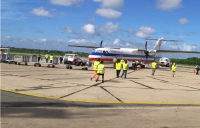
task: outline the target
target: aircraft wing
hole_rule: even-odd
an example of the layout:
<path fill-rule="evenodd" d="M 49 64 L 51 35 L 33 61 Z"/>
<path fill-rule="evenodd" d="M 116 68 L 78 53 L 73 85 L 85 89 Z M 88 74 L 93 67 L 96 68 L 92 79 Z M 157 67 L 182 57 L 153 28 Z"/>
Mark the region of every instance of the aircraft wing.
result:
<path fill-rule="evenodd" d="M 178 42 L 178 40 L 167 40 L 161 39 L 161 41 L 165 41 L 174 42 Z M 151 41 L 158 41 L 158 39 L 146 39 L 148 42 L 148 40 Z"/>
<path fill-rule="evenodd" d="M 180 51 L 166 50 L 156 50 L 156 53 L 189 53 L 196 54 L 200 54 L 200 52 L 198 51 Z"/>
<path fill-rule="evenodd" d="M 148 50 L 143 49 L 137 49 L 137 51 L 143 51 L 144 52 Z"/>
<path fill-rule="evenodd" d="M 73 45 L 67 45 L 70 47 L 76 47 L 81 48 L 85 48 L 94 49 L 99 48 L 101 47 L 89 46 L 85 46 Z"/>

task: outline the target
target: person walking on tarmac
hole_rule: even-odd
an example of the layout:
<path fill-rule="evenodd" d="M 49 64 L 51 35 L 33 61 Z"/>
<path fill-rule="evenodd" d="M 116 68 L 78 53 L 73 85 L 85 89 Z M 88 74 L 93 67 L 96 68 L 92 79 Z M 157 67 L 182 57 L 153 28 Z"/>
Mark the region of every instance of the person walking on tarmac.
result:
<path fill-rule="evenodd" d="M 103 62 L 102 60 L 98 66 L 97 74 L 96 83 L 99 79 L 99 76 L 102 75 L 102 84 L 104 82 L 104 78 L 105 70 L 105 65 L 104 67 Z"/>
<path fill-rule="evenodd" d="M 113 68 L 115 69 L 116 64 L 117 60 L 117 57 L 114 57 L 113 60 Z"/>
<path fill-rule="evenodd" d="M 198 71 L 199 73 L 199 65 L 196 65 L 195 69 L 196 67 L 196 75 L 199 75 Z"/>
<path fill-rule="evenodd" d="M 50 63 L 53 63 L 53 55 L 51 53 L 50 58 Z"/>
<path fill-rule="evenodd" d="M 129 71 L 129 67 L 127 61 L 126 59 L 125 62 L 123 64 L 123 72 L 121 76 L 121 78 L 122 78 L 124 74 L 124 78 L 126 78 L 127 72 L 128 69 Z"/>
<path fill-rule="evenodd" d="M 120 60 L 117 60 L 116 67 L 116 75 L 118 79 L 119 77 L 119 75 L 122 68 L 122 63 L 120 63 Z"/>
<path fill-rule="evenodd" d="M 41 59 L 42 60 L 40 53 L 38 55 L 38 63 Z"/>
<path fill-rule="evenodd" d="M 62 64 L 63 59 L 63 55 L 61 55 L 60 58 L 60 64 Z"/>
<path fill-rule="evenodd" d="M 154 61 L 151 65 L 152 70 L 152 74 L 150 75 L 154 76 L 157 65 L 158 64 Z"/>
<path fill-rule="evenodd" d="M 47 54 L 45 55 L 46 63 L 48 63 L 49 55 Z"/>
<path fill-rule="evenodd" d="M 94 75 L 90 78 L 92 80 L 97 74 L 98 66 L 100 63 L 100 58 L 98 58 L 97 61 L 96 60 L 93 64 Z"/>
<path fill-rule="evenodd" d="M 173 63 L 172 68 L 172 75 L 174 78 L 175 73 L 177 70 L 177 68 L 176 63 Z"/>

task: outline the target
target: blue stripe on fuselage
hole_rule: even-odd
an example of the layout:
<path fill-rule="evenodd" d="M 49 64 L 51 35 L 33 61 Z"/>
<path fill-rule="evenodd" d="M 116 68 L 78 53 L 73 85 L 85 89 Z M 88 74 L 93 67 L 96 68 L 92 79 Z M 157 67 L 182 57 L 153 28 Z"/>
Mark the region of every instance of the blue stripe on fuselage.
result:
<path fill-rule="evenodd" d="M 103 53 L 97 53 L 93 52 L 89 55 L 94 55 L 103 56 L 107 56 L 120 57 L 129 57 L 142 58 L 146 58 L 146 56 L 144 55 L 135 55 L 125 54 L 121 54 L 107 53 L 109 54 Z M 147 57 L 150 58 L 154 59 L 155 57 L 149 56 Z M 157 58 L 158 57 L 156 57 L 156 58 Z"/>

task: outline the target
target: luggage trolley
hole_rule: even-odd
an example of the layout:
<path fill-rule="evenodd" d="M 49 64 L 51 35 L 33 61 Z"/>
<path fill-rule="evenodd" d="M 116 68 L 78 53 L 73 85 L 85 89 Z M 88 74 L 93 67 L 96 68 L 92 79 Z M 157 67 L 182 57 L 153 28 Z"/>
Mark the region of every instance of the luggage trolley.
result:
<path fill-rule="evenodd" d="M 41 64 L 47 64 L 47 67 L 51 67 L 52 65 L 53 69 L 57 63 L 58 65 L 58 57 L 53 57 L 52 63 L 40 62 L 38 62 L 38 55 L 33 55 L 31 58 L 31 63 L 34 63 L 35 68 L 36 66 L 41 67 Z"/>
<path fill-rule="evenodd" d="M 30 62 L 30 58 L 32 57 L 28 56 L 21 56 L 21 60 L 17 61 L 15 61 L 15 65 L 16 64 L 20 65 L 21 63 L 25 63 L 26 67 L 27 65 L 27 63 Z"/>

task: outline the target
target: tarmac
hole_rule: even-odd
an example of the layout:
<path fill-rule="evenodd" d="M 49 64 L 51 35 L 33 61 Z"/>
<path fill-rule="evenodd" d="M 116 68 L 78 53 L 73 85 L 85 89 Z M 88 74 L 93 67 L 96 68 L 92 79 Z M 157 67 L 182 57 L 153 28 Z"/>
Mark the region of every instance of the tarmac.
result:
<path fill-rule="evenodd" d="M 200 76 L 195 74 L 191 68 L 178 67 L 176 72 L 175 77 L 172 77 L 172 73 L 168 67 L 162 67 L 157 69 L 154 76 L 151 75 L 151 68 L 140 69 L 136 70 L 129 70 L 126 79 L 122 78 L 116 78 L 116 70 L 112 68 L 112 64 L 105 64 L 105 81 L 103 84 L 101 81 L 101 75 L 100 77 L 100 81 L 96 82 L 94 78 L 92 81 L 90 79 L 94 72 L 91 67 L 89 70 L 82 70 L 82 66 L 73 66 L 73 69 L 68 69 L 63 65 L 58 65 L 54 68 L 49 68 L 44 64 L 40 67 L 34 67 L 32 63 L 28 63 L 28 66 L 3 63 L 1 63 L 1 90 L 37 97 L 60 100 L 90 103 L 117 104 L 128 104 L 161 105 L 200 106 Z"/>

